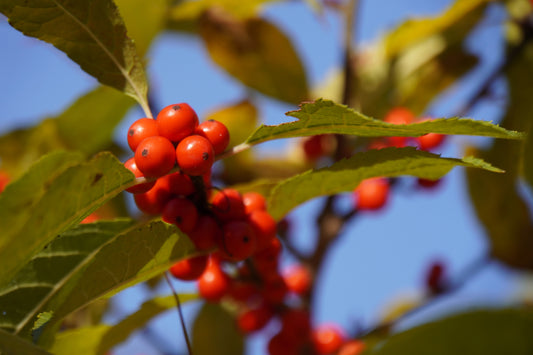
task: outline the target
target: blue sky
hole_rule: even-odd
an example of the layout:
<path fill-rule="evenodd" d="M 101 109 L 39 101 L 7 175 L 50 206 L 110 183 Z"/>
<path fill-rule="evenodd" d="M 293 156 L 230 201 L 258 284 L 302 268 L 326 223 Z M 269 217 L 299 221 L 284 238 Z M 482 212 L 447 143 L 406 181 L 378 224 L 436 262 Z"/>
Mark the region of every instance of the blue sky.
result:
<path fill-rule="evenodd" d="M 487 250 L 483 232 L 466 197 L 467 193 L 462 170 L 455 168 L 435 191 L 425 192 L 418 190 L 412 180 L 404 179 L 384 210 L 378 213 L 361 214 L 354 222 L 347 225 L 341 239 L 332 249 L 319 280 L 321 288 L 316 301 L 315 322 L 336 322 L 349 332 L 355 324 L 369 326 L 382 315 L 384 307 L 403 295 L 413 295 L 420 289 L 425 269 L 434 259 L 445 260 L 452 277 Z M 60 113 L 76 98 L 96 86 L 96 81 L 82 71 L 63 54 L 48 44 L 24 36 L 12 29 L 2 17 L 0 21 L 0 67 L 2 112 L 0 116 L 0 134 Z M 201 116 L 219 106 L 242 99 L 245 90 L 209 60 L 201 42 L 194 38 L 168 32 L 156 39 L 149 54 L 149 73 L 157 100 L 163 105 L 187 101 Z M 329 13 L 321 19 L 300 2 L 270 6 L 264 14 L 289 35 L 304 61 L 311 83 L 316 84 L 341 63 L 340 41 L 341 35 L 337 17 Z M 451 2 L 447 0 L 411 0 L 407 1 L 373 0 L 362 2 L 360 20 L 357 24 L 357 43 L 370 42 L 408 16 L 436 14 Z M 490 265 L 457 294 L 444 300 L 411 322 L 423 320 L 451 307 L 460 308 L 481 303 L 504 303 L 515 290 L 517 276 L 495 263 Z M 471 50 L 484 56 L 481 66 L 457 87 L 453 88 L 447 101 L 434 104 L 430 111 L 436 115 L 450 115 L 481 79 L 501 59 L 501 47 L 497 45 L 500 34 L 497 26 L 488 24 L 479 29 L 467 44 Z M 291 217 L 296 231 L 295 242 L 304 249 L 313 243 L 314 232 L 309 222 L 321 201 L 312 201 L 297 209 Z M 181 345 L 175 312 L 169 312 L 150 325 L 173 348 Z M 295 107 L 259 96 L 260 111 L 266 123 L 273 124 L 286 121 L 285 112 Z M 120 307 L 108 319 L 114 319 L 134 310 L 148 295 L 141 286 L 118 295 Z M 157 354 L 138 337 L 118 349 L 117 354 Z M 495 120 L 503 108 L 500 104 L 483 104 L 470 114 L 475 118 Z M 443 150 L 445 156 L 459 157 L 468 139 L 454 136 Z M 130 112 L 116 132 L 117 140 L 124 145 L 126 128 L 143 113 L 137 109 Z M 250 348 L 260 355 L 264 340 L 254 336 Z M 344 204 L 352 203 L 349 195 L 345 197 Z M 159 287 L 158 292 L 168 293 L 168 289 Z M 191 289 L 179 283 L 180 289 Z"/>

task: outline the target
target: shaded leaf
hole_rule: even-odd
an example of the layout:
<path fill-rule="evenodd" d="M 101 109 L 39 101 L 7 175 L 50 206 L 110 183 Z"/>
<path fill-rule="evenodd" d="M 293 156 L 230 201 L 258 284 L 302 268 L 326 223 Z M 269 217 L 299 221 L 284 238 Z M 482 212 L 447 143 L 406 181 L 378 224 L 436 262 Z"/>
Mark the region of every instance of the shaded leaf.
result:
<path fill-rule="evenodd" d="M 533 311 L 524 309 L 509 309 L 507 310 L 486 310 L 469 312 L 419 326 L 394 335 L 385 340 L 383 344 L 380 344 L 364 354 L 386 355 L 401 354 L 419 355 L 426 354 L 439 355 L 460 354 L 483 355 L 498 355 L 503 354 L 524 355 L 533 353 L 533 339 L 530 335 L 533 328 Z"/>
<path fill-rule="evenodd" d="M 130 219 L 80 225 L 62 234 L 39 253 L 21 270 L 11 282 L 0 290 L 0 310 L 5 311 L 7 315 L 2 320 L 0 327 L 18 334 L 27 335 L 40 312 L 53 312 L 53 318 L 43 326 L 43 332 L 50 334 L 64 317 L 74 311 L 101 297 L 108 297 L 125 288 L 148 279 L 166 270 L 174 262 L 194 252 L 193 244 L 176 227 L 159 221 L 135 227 Z"/>
<path fill-rule="evenodd" d="M 44 350 L 21 338 L 11 334 L 1 329 L 0 330 L 0 353 L 4 355 L 18 355 L 22 354 L 27 355 L 49 355 L 51 354 Z"/>
<path fill-rule="evenodd" d="M 56 0 L 27 1 L 3 0 L 0 4 L 0 11 L 7 16 L 11 25 L 26 35 L 37 38 L 52 44 L 57 48 L 64 52 L 84 70 L 103 84 L 110 86 L 131 96 L 139 102 L 145 111 L 149 111 L 147 101 L 147 84 L 143 66 L 136 52 L 135 45 L 126 33 L 126 28 L 113 0 L 82 1 Z"/>
<path fill-rule="evenodd" d="M 221 11 L 207 11 L 201 21 L 200 32 L 210 55 L 213 61 L 242 83 L 262 93 L 283 101 L 297 104 L 308 97 L 307 79 L 304 68 L 290 40 L 274 25 L 260 18 L 252 18 L 240 21 Z"/>
<path fill-rule="evenodd" d="M 141 57 L 145 55 L 149 48 L 152 41 L 156 36 L 164 27 L 168 9 L 168 0 L 152 0 L 148 1 L 142 0 L 113 0 L 118 8 L 126 26 L 128 35 L 134 42 L 138 53 Z"/>
<path fill-rule="evenodd" d="M 472 203 L 479 219 L 485 228 L 489 239 L 491 252 L 493 256 L 513 267 L 533 269 L 533 225 L 531 211 L 518 189 L 520 174 L 520 166 L 523 162 L 525 170 L 530 163 L 527 159 L 526 142 L 501 140 L 496 140 L 491 147 L 484 151 L 480 151 L 477 155 L 505 169 L 507 173 L 500 176 L 496 176 L 478 171 L 467 171 L 468 185 Z M 528 90 L 533 84 L 533 44 L 529 44 L 522 50 L 521 54 L 514 59 L 506 71 L 509 89 L 509 102 L 502 124 L 512 129 L 527 131 L 531 124 L 531 113 L 533 109 L 533 103 L 528 94 Z"/>
<path fill-rule="evenodd" d="M 112 89 L 101 86 L 78 98 L 74 103 L 56 118 L 46 119 L 35 126 L 14 131 L 0 137 L 0 159 L 2 163 L 2 169 L 9 172 L 11 176 L 15 176 L 24 171 L 36 160 L 45 154 L 58 149 L 69 149 L 82 151 L 89 156 L 110 147 L 114 130 L 116 126 L 122 119 L 134 102 L 132 99 Z"/>
<path fill-rule="evenodd" d="M 242 335 L 238 330 L 236 326 L 234 317 L 218 304 L 214 304 L 206 302 L 200 311 L 194 323 L 192 338 L 192 346 L 194 355 L 239 355 L 244 353 L 244 340 Z"/>
<path fill-rule="evenodd" d="M 456 31 L 457 36 L 464 38 L 465 32 L 463 26 L 467 26 L 471 28 L 477 21 L 485 5 L 494 0 L 472 0 L 466 1 L 462 0 L 458 0 L 444 12 L 432 18 L 416 19 L 411 19 L 406 21 L 387 36 L 385 38 L 385 42 L 386 52 L 388 56 L 393 57 L 417 43 L 432 36 L 441 34 L 447 30 Z M 467 16 L 468 24 L 463 23 Z M 475 12 L 474 16 L 468 16 Z M 461 22 L 461 26 L 457 25 Z"/>
<path fill-rule="evenodd" d="M 75 225 L 101 205 L 121 192 L 127 184 L 134 181 L 134 176 L 113 155 L 103 152 L 87 162 L 81 162 L 79 154 L 58 152 L 49 154 L 37 162 L 18 180 L 8 185 L 0 197 L 0 228 L 2 235 L 0 242 L 0 257 L 3 266 L 0 272 L 0 285 L 3 285 L 13 277 L 16 272 L 57 235 Z"/>
<path fill-rule="evenodd" d="M 338 162 L 328 167 L 316 170 L 310 170 L 280 183 L 273 189 L 269 198 L 268 209 L 271 214 L 276 220 L 280 219 L 293 208 L 315 197 L 353 191 L 363 179 L 380 176 L 387 177 L 392 177 L 404 175 L 410 175 L 426 179 L 436 180 L 440 178 L 456 166 L 474 167 L 494 172 L 502 172 L 502 171 L 481 160 L 467 157 L 462 159 L 442 158 L 438 155 L 418 150 L 411 147 L 404 148 L 389 148 L 358 153 L 349 158 Z"/>
<path fill-rule="evenodd" d="M 326 100 L 319 99 L 311 103 L 302 104 L 298 111 L 289 111 L 286 115 L 298 118 L 299 120 L 274 126 L 261 125 L 246 141 L 246 143 L 255 144 L 275 139 L 308 136 L 329 133 L 334 133 L 369 137 L 390 136 L 419 136 L 432 132 L 446 134 L 487 136 L 498 138 L 517 139 L 523 138 L 523 134 L 507 130 L 489 122 L 469 119 L 457 118 L 437 119 L 430 121 L 405 125 L 396 125 L 371 118 L 345 106 Z"/>
<path fill-rule="evenodd" d="M 531 122 L 530 127 L 527 138 L 525 142 L 523 159 L 524 167 L 524 175 L 527 182 L 532 192 L 533 192 L 533 122 Z"/>
<path fill-rule="evenodd" d="M 103 354 L 115 346 L 125 341 L 134 332 L 142 328 L 152 319 L 162 313 L 176 307 L 176 302 L 173 295 L 169 296 L 157 297 L 142 304 L 140 309 L 122 320 L 114 326 L 104 324 L 67 331 L 62 332 L 58 334 L 51 350 L 55 355 L 69 355 L 73 353 L 89 355 L 95 354 Z M 186 294 L 179 295 L 181 304 L 196 299 L 196 295 Z"/>

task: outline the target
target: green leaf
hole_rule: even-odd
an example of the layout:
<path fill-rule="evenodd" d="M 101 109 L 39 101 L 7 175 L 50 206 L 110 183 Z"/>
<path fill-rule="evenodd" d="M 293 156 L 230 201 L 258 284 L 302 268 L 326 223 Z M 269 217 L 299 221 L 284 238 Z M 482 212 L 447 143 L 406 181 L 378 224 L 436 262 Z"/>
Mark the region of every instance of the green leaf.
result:
<path fill-rule="evenodd" d="M 1 0 L 0 5 L 0 12 L 7 16 L 11 25 L 26 35 L 37 38 L 52 44 L 57 48 L 64 52 L 84 70 L 103 84 L 110 86 L 131 96 L 139 102 L 145 111 L 149 112 L 147 101 L 147 86 L 146 77 L 142 63 L 137 54 L 134 42 L 126 35 L 126 28 L 113 0 L 82 1 L 54 0 L 27 1 L 23 2 L 15 0 Z"/>
<path fill-rule="evenodd" d="M 501 172 L 503 171 L 481 160 L 469 157 L 461 159 L 442 158 L 438 155 L 418 150 L 411 147 L 404 148 L 389 148 L 378 150 L 371 150 L 353 155 L 351 158 L 340 161 L 328 167 L 316 170 L 310 170 L 280 183 L 274 188 L 269 198 L 269 211 L 276 220 L 280 219 L 293 208 L 315 197 L 353 191 L 363 179 L 381 176 L 386 177 L 394 177 L 404 175 L 410 175 L 427 179 L 435 180 L 440 178 L 456 166 L 474 167 L 494 172 Z"/>
<path fill-rule="evenodd" d="M 526 159 L 531 152 L 528 148 L 529 141 L 518 141 L 496 140 L 491 147 L 477 154 L 483 159 L 490 161 L 506 170 L 506 174 L 498 176 L 473 170 L 467 171 L 468 185 L 472 203 L 479 219 L 485 228 L 490 242 L 491 255 L 513 267 L 533 270 L 533 222 L 531 216 L 531 210 L 518 188 L 522 164 L 527 177 L 528 166 L 532 163 Z M 502 122 L 506 127 L 523 131 L 528 131 L 531 124 L 531 112 L 533 112 L 533 102 L 528 94 L 527 88 L 533 86 L 533 43 L 523 48 L 520 54 L 516 56 L 507 68 L 506 72 L 509 90 L 509 101 L 506 114 Z"/>
<path fill-rule="evenodd" d="M 302 104 L 299 110 L 287 112 L 287 116 L 298 117 L 298 121 L 291 122 L 273 126 L 262 125 L 247 139 L 245 143 L 256 144 L 275 139 L 308 136 L 327 133 L 334 133 L 369 137 L 390 136 L 420 136 L 431 132 L 445 134 L 487 136 L 496 138 L 519 139 L 524 138 L 522 133 L 510 131 L 485 121 L 460 118 L 437 119 L 430 121 L 405 125 L 395 125 L 371 118 L 343 105 L 337 104 L 332 101 L 319 99 L 313 102 Z"/>
<path fill-rule="evenodd" d="M 54 317 L 42 327 L 45 340 L 65 316 L 74 311 L 101 297 L 108 297 L 125 288 L 148 279 L 166 270 L 173 262 L 189 255 L 194 251 L 194 247 L 187 237 L 174 226 L 158 221 L 136 227 L 131 220 L 117 220 L 113 221 L 83 224 L 62 234 L 39 253 L 23 268 L 9 284 L 0 289 L 0 310 L 7 312 L 0 323 L 0 327 L 18 334 L 28 335 L 39 314 L 43 312 L 52 312 Z"/>
<path fill-rule="evenodd" d="M 533 339 L 530 335 L 533 328 L 533 311 L 522 309 L 509 309 L 505 310 L 480 310 L 454 316 L 419 326 L 391 336 L 383 343 L 364 353 L 375 355 L 392 355 L 397 354 L 424 355 L 428 354 L 437 355 L 462 354 L 477 355 L 498 355 L 503 354 L 524 355 L 533 353 Z"/>
<path fill-rule="evenodd" d="M 202 18 L 200 32 L 210 55 L 213 61 L 242 83 L 265 94 L 280 100 L 297 104 L 309 96 L 305 71 L 299 57 L 288 38 L 274 25 L 260 18 L 252 18 L 239 21 L 223 11 L 209 11 Z"/>
<path fill-rule="evenodd" d="M 265 4 L 276 2 L 280 0 L 250 0 L 246 1 L 238 0 L 192 0 L 187 1 L 181 1 L 170 9 L 168 16 L 168 25 L 171 29 L 185 31 L 192 31 L 196 30 L 197 22 L 205 12 L 212 8 L 221 8 L 226 12 L 239 19 L 245 19 L 257 16 Z"/>
<path fill-rule="evenodd" d="M 142 304 L 140 309 L 122 320 L 114 326 L 103 324 L 91 327 L 80 328 L 73 330 L 65 331 L 58 334 L 52 347 L 51 352 L 57 355 L 69 355 L 74 353 L 78 354 L 91 355 L 102 354 L 128 339 L 131 334 L 145 326 L 149 321 L 163 312 L 167 311 L 176 307 L 176 303 L 174 295 L 162 297 L 157 297 Z M 190 301 L 196 299 L 196 295 L 186 294 L 181 294 L 179 297 L 182 304 Z"/>
<path fill-rule="evenodd" d="M 5 355 L 18 355 L 22 354 L 27 355 L 51 355 L 48 352 L 19 337 L 18 337 L 0 329 L 0 354 Z"/>
<path fill-rule="evenodd" d="M 205 302 L 194 323 L 193 330 L 192 348 L 195 355 L 240 355 L 244 353 L 244 340 L 242 335 L 237 329 L 234 317 L 218 304 L 213 304 Z"/>
<path fill-rule="evenodd" d="M 134 175 L 109 153 L 100 153 L 88 162 L 81 162 L 79 154 L 60 152 L 48 154 L 33 165 L 25 175 L 8 185 L 0 197 L 0 230 L 2 234 L 0 241 L 0 259 L 3 267 L 0 273 L 0 285 L 3 285 L 13 277 L 16 272 L 57 235 L 78 223 L 98 207 L 121 192 L 127 184 L 134 181 Z"/>
<path fill-rule="evenodd" d="M 156 36 L 164 27 L 168 9 L 168 0 L 152 0 L 148 1 L 142 0 L 114 0 L 119 10 L 127 29 L 128 35 L 134 42 L 137 49 L 137 53 L 142 57 L 146 54 L 152 41 Z"/>
<path fill-rule="evenodd" d="M 494 0 L 457 0 L 454 4 L 443 13 L 433 18 L 413 19 L 408 20 L 388 35 L 385 39 L 386 52 L 388 56 L 393 57 L 410 47 L 421 41 L 433 36 L 441 34 L 448 30 L 455 31 L 457 36 L 463 38 L 466 32 L 464 28 L 459 28 L 464 26 L 471 27 L 476 23 L 483 10 L 485 5 Z"/>

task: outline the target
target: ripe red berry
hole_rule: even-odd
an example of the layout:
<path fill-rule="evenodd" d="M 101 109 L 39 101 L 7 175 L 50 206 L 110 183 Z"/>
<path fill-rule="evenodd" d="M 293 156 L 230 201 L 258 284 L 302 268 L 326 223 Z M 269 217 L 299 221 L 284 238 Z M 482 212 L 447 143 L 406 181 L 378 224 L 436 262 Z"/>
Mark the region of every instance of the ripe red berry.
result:
<path fill-rule="evenodd" d="M 311 273 L 308 268 L 302 265 L 296 264 L 284 270 L 283 275 L 286 284 L 289 290 L 297 294 L 302 295 L 306 294 L 310 289 L 312 281 L 312 277 Z"/>
<path fill-rule="evenodd" d="M 214 162 L 214 152 L 213 147 L 209 141 L 205 138 L 197 135 L 192 135 L 181 140 L 176 149 L 176 158 L 181 171 L 188 175 L 197 176 L 203 175 L 209 172 Z"/>
<path fill-rule="evenodd" d="M 174 166 L 176 161 L 175 150 L 171 142 L 166 138 L 159 136 L 153 136 L 144 139 L 138 146 L 135 152 L 135 162 L 137 167 L 143 174 L 146 178 L 156 177 L 160 177 L 168 173 Z"/>
<path fill-rule="evenodd" d="M 315 349 L 318 354 L 323 355 L 332 354 L 338 351 L 344 341 L 344 336 L 342 332 L 336 327 L 331 325 L 323 325 L 313 330 L 312 335 L 312 341 Z"/>
<path fill-rule="evenodd" d="M 229 132 L 226 126 L 222 123 L 218 121 L 212 120 L 208 120 L 199 125 L 196 129 L 195 133 L 205 138 L 212 144 L 215 154 L 216 155 L 220 154 L 225 151 L 230 141 L 230 137 Z"/>
<path fill-rule="evenodd" d="M 355 339 L 353 340 L 348 341 L 341 346 L 337 355 L 358 355 L 362 353 L 365 350 L 366 346 L 364 342 L 360 340 Z"/>
<path fill-rule="evenodd" d="M 420 178 L 417 179 L 417 184 L 421 187 L 426 189 L 430 189 L 434 188 L 440 184 L 442 180 L 443 179 L 432 180 Z"/>
<path fill-rule="evenodd" d="M 194 133 L 195 130 L 198 125 L 198 118 L 196 113 L 187 103 L 180 103 L 178 104 L 170 105 L 162 109 L 157 116 L 157 126 L 159 135 L 165 137 L 175 143 Z"/>
<path fill-rule="evenodd" d="M 158 184 L 159 180 L 157 180 L 153 188 L 148 191 L 144 193 L 139 193 L 134 195 L 134 200 L 138 208 L 143 212 L 147 214 L 154 215 L 161 214 L 166 204 L 172 197 L 172 196 L 168 191 L 164 189 Z"/>
<path fill-rule="evenodd" d="M 389 183 L 387 179 L 380 177 L 363 180 L 355 190 L 355 195 L 356 205 L 359 210 L 379 210 L 385 205 L 388 199 L 389 191 Z"/>
<path fill-rule="evenodd" d="M 283 333 L 292 339 L 299 343 L 305 342 L 309 338 L 311 331 L 311 326 L 310 315 L 308 311 L 303 309 L 299 309 L 293 308 L 294 309 L 289 309 L 283 313 L 282 317 L 281 317 Z"/>
<path fill-rule="evenodd" d="M 403 107 L 397 107 L 390 110 L 387 114 L 384 119 L 385 122 L 397 125 L 403 125 L 412 123 L 415 117 L 413 113 L 409 110 Z M 408 137 L 387 137 L 388 142 L 391 146 L 400 147 L 405 147 Z"/>
<path fill-rule="evenodd" d="M 6 185 L 9 183 L 10 179 L 9 175 L 6 173 L 2 171 L 0 171 L 0 194 L 4 190 Z"/>
<path fill-rule="evenodd" d="M 259 251 L 263 250 L 270 245 L 271 239 L 276 238 L 276 230 L 277 226 L 276 222 L 269 213 L 263 210 L 256 210 L 248 215 L 248 220 L 256 236 L 257 240 L 257 245 L 256 250 Z"/>
<path fill-rule="evenodd" d="M 280 332 L 272 337 L 269 342 L 267 346 L 268 354 L 271 355 L 298 355 L 299 351 L 299 346 L 291 338 Z"/>
<path fill-rule="evenodd" d="M 165 190 L 169 193 L 176 196 L 187 196 L 191 195 L 195 192 L 195 188 L 191 178 L 187 175 L 181 172 L 174 172 L 176 173 L 169 174 L 159 178 L 157 181 L 157 184 L 160 188 Z"/>
<path fill-rule="evenodd" d="M 133 123 L 129 128 L 127 138 L 128 144 L 131 150 L 135 152 L 137 147 L 140 143 L 140 142 L 146 138 L 159 135 L 157 127 L 157 123 L 154 119 L 146 118 L 141 118 Z"/>
<path fill-rule="evenodd" d="M 168 223 L 175 224 L 183 232 L 187 234 L 191 232 L 195 227 L 198 220 L 198 211 L 195 205 L 191 201 L 184 197 L 176 197 L 167 202 L 162 212 L 162 220 Z"/>
<path fill-rule="evenodd" d="M 261 251 L 256 252 L 256 253 L 253 257 L 253 261 L 256 268 L 258 272 L 262 275 L 266 275 L 276 273 L 279 261 L 279 257 L 281 253 L 281 244 L 278 238 L 274 238 L 270 241 L 270 245 Z"/>
<path fill-rule="evenodd" d="M 190 281 L 198 279 L 203 273 L 207 267 L 208 257 L 207 255 L 201 255 L 199 256 L 185 259 L 178 262 L 171 266 L 169 270 L 172 275 L 178 279 L 186 281 Z"/>
<path fill-rule="evenodd" d="M 207 266 L 204 272 L 198 280 L 198 289 L 199 293 L 202 297 L 208 301 L 213 302 L 217 302 L 224 297 L 230 286 L 230 282 L 228 277 L 221 269 L 218 262 L 210 258 Z"/>
<path fill-rule="evenodd" d="M 222 236 L 222 230 L 215 219 L 208 215 L 203 215 L 199 217 L 199 218 L 195 228 L 192 232 L 189 233 L 189 237 L 195 245 L 197 249 L 203 251 L 215 248 L 217 242 Z"/>
<path fill-rule="evenodd" d="M 100 220 L 100 216 L 95 212 L 93 212 L 81 221 L 80 224 L 86 224 L 96 222 L 99 220 Z"/>
<path fill-rule="evenodd" d="M 287 286 L 282 276 L 276 273 L 271 273 L 264 281 L 263 288 L 261 293 L 263 296 L 264 300 L 270 304 L 275 305 L 281 304 L 284 300 L 288 292 Z"/>
<path fill-rule="evenodd" d="M 263 328 L 269 322 L 272 317 L 273 313 L 269 306 L 265 305 L 260 305 L 259 307 L 251 309 L 246 310 L 238 315 L 237 320 L 237 324 L 239 328 L 242 332 L 246 334 L 257 331 Z"/>
<path fill-rule="evenodd" d="M 239 192 L 233 189 L 223 189 L 215 194 L 212 200 L 212 208 L 217 217 L 224 221 L 231 220 L 235 220 L 244 219 L 246 215 L 245 212 L 245 208 L 242 196 Z"/>
<path fill-rule="evenodd" d="M 224 224 L 222 228 L 223 233 L 221 238 L 217 241 L 219 248 L 224 254 L 228 258 L 235 261 L 243 260 L 251 256 L 256 251 L 257 239 L 251 226 L 248 222 L 235 220 L 236 221 L 229 221 Z"/>
<path fill-rule="evenodd" d="M 154 187 L 154 186 L 156 182 L 152 181 L 153 182 L 148 182 L 136 185 L 131 187 L 125 190 L 127 191 L 134 194 L 147 192 L 149 190 Z M 125 167 L 132 172 L 135 176 L 136 177 L 143 177 L 143 175 L 141 171 L 137 168 L 134 158 L 129 158 L 124 164 Z"/>
<path fill-rule="evenodd" d="M 313 161 L 323 156 L 325 152 L 323 142 L 322 135 L 314 135 L 316 136 L 307 137 L 303 140 L 302 145 L 306 159 Z"/>
<path fill-rule="evenodd" d="M 245 207 L 245 213 L 248 214 L 252 213 L 253 211 L 260 210 L 266 210 L 266 200 L 264 196 L 259 193 L 255 192 L 247 192 L 243 194 L 242 193 L 242 197 L 243 203 Z"/>
<path fill-rule="evenodd" d="M 445 139 L 445 135 L 441 134 L 433 133 L 429 133 L 422 136 L 416 137 L 415 139 L 418 145 L 418 147 L 422 150 L 429 151 L 439 146 L 443 143 Z"/>
<path fill-rule="evenodd" d="M 253 297 L 258 295 L 259 291 L 256 283 L 252 282 L 248 282 L 236 280 L 232 280 L 230 289 L 229 293 L 232 299 L 238 302 L 246 303 L 246 302 L 250 301 Z"/>

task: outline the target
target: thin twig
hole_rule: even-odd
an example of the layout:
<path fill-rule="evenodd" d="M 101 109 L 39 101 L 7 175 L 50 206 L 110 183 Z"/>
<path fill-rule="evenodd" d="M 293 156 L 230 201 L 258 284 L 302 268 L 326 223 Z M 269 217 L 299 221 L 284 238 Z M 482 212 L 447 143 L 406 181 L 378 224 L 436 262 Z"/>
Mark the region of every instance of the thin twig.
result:
<path fill-rule="evenodd" d="M 180 301 L 179 296 L 175 290 L 168 276 L 167 272 L 164 273 L 164 274 L 166 282 L 167 282 L 176 301 L 177 307 L 178 312 L 182 329 L 184 337 L 186 341 L 188 352 L 189 355 L 193 355 L 192 349 L 187 330 L 182 310 L 181 302 Z"/>

